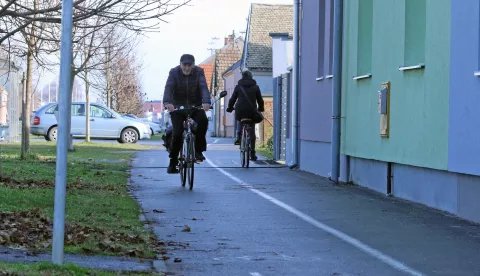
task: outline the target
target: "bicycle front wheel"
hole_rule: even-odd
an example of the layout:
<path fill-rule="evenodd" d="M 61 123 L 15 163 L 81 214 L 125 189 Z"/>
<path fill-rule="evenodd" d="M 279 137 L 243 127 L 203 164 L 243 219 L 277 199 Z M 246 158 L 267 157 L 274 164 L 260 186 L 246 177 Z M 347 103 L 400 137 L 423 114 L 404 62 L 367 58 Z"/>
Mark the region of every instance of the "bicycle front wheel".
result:
<path fill-rule="evenodd" d="M 193 136 L 190 136 L 187 143 L 188 147 L 187 156 L 188 163 L 187 170 L 187 176 L 189 185 L 189 189 L 192 190 L 193 189 L 194 179 L 194 170 L 196 158 L 195 157 L 195 149 L 194 145 L 195 139 Z"/>
<path fill-rule="evenodd" d="M 185 156 L 185 154 L 187 151 L 185 149 L 185 141 L 181 150 L 180 149 L 179 160 L 179 167 L 180 175 L 181 185 L 184 186 L 186 185 L 187 175 L 187 164 Z"/>

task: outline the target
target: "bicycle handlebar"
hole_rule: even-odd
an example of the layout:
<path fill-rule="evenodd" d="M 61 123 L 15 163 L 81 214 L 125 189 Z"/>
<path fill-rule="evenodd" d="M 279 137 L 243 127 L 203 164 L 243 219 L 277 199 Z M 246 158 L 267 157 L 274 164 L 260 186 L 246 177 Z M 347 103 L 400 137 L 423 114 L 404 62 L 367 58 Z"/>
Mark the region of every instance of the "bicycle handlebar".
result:
<path fill-rule="evenodd" d="M 203 107 L 199 106 L 200 107 L 185 107 L 181 106 L 180 108 L 176 108 L 172 111 L 171 110 L 171 114 L 173 112 L 180 111 L 186 111 L 199 110 L 203 110 Z"/>

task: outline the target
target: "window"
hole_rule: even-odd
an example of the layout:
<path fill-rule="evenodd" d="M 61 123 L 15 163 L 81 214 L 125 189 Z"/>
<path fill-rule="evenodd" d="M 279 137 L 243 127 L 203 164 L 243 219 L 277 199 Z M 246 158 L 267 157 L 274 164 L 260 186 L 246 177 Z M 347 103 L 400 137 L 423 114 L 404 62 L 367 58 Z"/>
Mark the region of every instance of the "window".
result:
<path fill-rule="evenodd" d="M 48 108 L 45 112 L 45 114 L 54 114 L 55 111 L 57 111 L 58 105 L 52 105 L 52 106 Z"/>
<path fill-rule="evenodd" d="M 425 60 L 425 48 L 426 26 L 426 0 L 405 0 L 405 43 L 404 66 L 413 66 L 423 64 Z"/>
<path fill-rule="evenodd" d="M 319 13 L 318 19 L 319 17 L 318 26 L 318 62 L 317 77 L 320 78 L 324 77 L 325 55 L 325 22 L 325 1 L 327 0 L 319 0 L 319 6 L 318 15 Z"/>
<path fill-rule="evenodd" d="M 372 48 L 373 14 L 373 0 L 359 0 L 358 21 L 358 29 L 357 62 L 357 75 L 366 75 L 371 73 Z"/>
<path fill-rule="evenodd" d="M 71 111 L 71 116 L 85 116 L 85 108 L 83 104 L 72 104 Z M 45 112 L 45 114 L 54 114 L 57 110 L 58 112 L 58 105 L 56 104 L 47 109 Z"/>
<path fill-rule="evenodd" d="M 71 111 L 71 115 L 74 116 L 85 116 L 85 109 L 84 104 L 72 104 Z"/>
<path fill-rule="evenodd" d="M 330 0 L 329 3 L 330 3 L 329 16 L 330 25 L 329 29 L 330 33 L 329 34 L 329 64 L 328 73 L 329 75 L 333 75 L 333 65 L 334 37 L 333 38 L 334 32 L 334 0 Z"/>
<path fill-rule="evenodd" d="M 92 105 L 91 108 L 91 117 L 102 118 L 110 118 L 112 117 L 112 113 L 107 110 L 103 108 L 98 106 Z"/>

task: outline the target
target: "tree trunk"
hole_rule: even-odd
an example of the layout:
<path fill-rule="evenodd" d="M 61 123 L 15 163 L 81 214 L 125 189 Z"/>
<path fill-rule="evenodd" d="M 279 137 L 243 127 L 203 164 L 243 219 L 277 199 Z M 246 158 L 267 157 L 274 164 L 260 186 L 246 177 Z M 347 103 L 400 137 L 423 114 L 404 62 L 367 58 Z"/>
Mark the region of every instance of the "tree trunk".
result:
<path fill-rule="evenodd" d="M 106 71 L 106 88 L 107 96 L 106 94 L 107 100 L 107 107 L 111 108 L 111 94 L 110 75 L 110 50 L 108 46 L 107 52 L 107 56 Z"/>
<path fill-rule="evenodd" d="M 22 115 L 22 126 L 24 137 L 22 141 L 24 145 L 24 155 L 30 151 L 30 141 L 29 137 L 30 133 L 30 115 L 32 111 L 31 105 L 31 101 L 33 92 L 33 57 L 35 49 L 36 43 L 35 33 L 36 31 L 36 26 L 34 22 L 31 27 L 30 34 L 27 41 L 27 67 L 26 86 L 25 99 L 24 103 L 25 107 L 25 111 Z M 37 10 L 38 4 L 38 0 L 34 0 L 34 10 Z"/>
<path fill-rule="evenodd" d="M 86 101 L 86 105 L 85 109 L 86 115 L 86 142 L 90 142 L 90 83 L 88 79 L 88 72 L 85 72 L 85 83 Z"/>
<path fill-rule="evenodd" d="M 25 147 L 25 153 L 28 153 L 30 149 L 30 142 L 29 138 L 30 130 L 30 115 L 32 111 L 31 106 L 31 102 L 33 91 L 32 93 L 33 87 L 33 48 L 30 48 L 27 53 L 27 73 L 26 82 L 25 105 L 25 113 L 23 113 L 24 125 L 24 131 L 25 137 L 24 141 Z"/>
<path fill-rule="evenodd" d="M 68 106 L 67 119 L 68 117 L 67 124 L 68 122 L 68 127 L 67 127 L 69 135 L 68 134 L 69 142 L 69 151 L 75 151 L 75 150 L 73 146 L 73 137 L 71 131 L 71 120 L 72 118 L 71 113 L 72 97 L 74 81 L 76 75 L 75 72 L 72 67 L 71 77 L 70 88 L 68 94 L 69 97 L 68 102 L 69 103 Z M 72 60 L 73 62 L 73 57 Z"/>
<path fill-rule="evenodd" d="M 22 84 L 22 106 L 21 104 L 22 110 L 22 122 L 21 143 L 21 158 L 23 161 L 26 157 L 26 143 L 27 135 L 25 131 L 26 129 L 26 115 L 25 117 L 26 111 L 26 106 L 25 102 L 26 98 L 26 75 L 27 74 L 23 73 Z"/>

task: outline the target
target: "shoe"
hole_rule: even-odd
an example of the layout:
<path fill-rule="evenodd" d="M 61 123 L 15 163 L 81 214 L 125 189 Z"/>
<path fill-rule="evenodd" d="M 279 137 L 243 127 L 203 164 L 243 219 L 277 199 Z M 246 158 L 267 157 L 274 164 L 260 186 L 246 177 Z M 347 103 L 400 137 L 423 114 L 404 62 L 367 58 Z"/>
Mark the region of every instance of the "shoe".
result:
<path fill-rule="evenodd" d="M 251 155 L 250 159 L 253 161 L 257 161 L 258 158 L 257 157 L 255 152 L 252 152 Z"/>
<path fill-rule="evenodd" d="M 241 138 L 237 137 L 234 142 L 234 145 L 240 145 L 240 139 Z"/>
<path fill-rule="evenodd" d="M 170 161 L 169 165 L 167 169 L 167 173 L 170 174 L 178 174 L 179 172 L 179 170 L 177 168 L 178 160 L 169 159 L 171 160 Z"/>
<path fill-rule="evenodd" d="M 195 158 L 197 162 L 202 162 L 206 159 L 202 153 L 197 152 L 196 154 L 195 152 Z"/>

